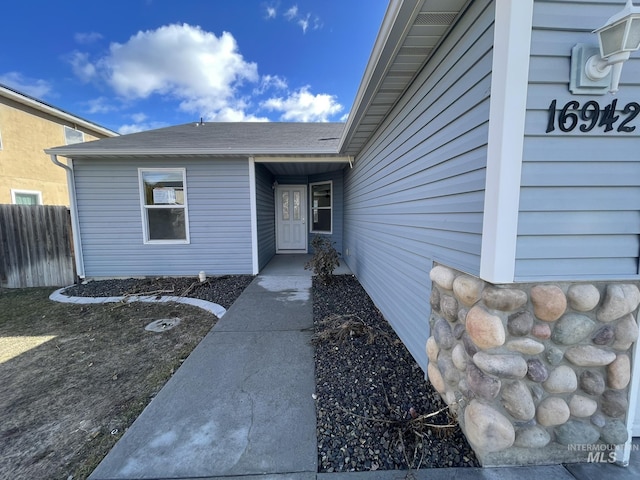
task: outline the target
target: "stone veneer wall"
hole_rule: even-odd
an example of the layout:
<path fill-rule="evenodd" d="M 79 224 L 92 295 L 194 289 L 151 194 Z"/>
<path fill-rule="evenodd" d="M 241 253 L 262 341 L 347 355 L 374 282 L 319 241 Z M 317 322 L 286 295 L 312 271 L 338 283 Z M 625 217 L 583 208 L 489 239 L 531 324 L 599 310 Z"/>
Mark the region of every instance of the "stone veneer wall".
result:
<path fill-rule="evenodd" d="M 632 346 L 638 337 L 638 327 L 634 316 L 640 302 L 640 291 L 635 284 L 614 282 L 521 284 L 497 286 L 437 264 L 431 271 L 432 288 L 430 325 L 432 336 L 427 340 L 428 379 L 458 417 L 461 427 L 483 465 L 536 464 L 586 461 L 589 450 L 626 443 L 628 437 L 626 421 L 632 360 Z"/>

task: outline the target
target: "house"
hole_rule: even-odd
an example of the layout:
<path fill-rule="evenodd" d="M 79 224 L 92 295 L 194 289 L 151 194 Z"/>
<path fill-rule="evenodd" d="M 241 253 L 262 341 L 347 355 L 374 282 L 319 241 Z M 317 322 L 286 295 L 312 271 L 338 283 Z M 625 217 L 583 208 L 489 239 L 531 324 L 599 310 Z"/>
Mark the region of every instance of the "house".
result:
<path fill-rule="evenodd" d="M 608 0 L 577 4 L 570 0 L 395 0 L 390 3 L 347 124 L 193 124 L 47 150 L 56 163 L 58 155 L 69 158 L 68 174 L 75 193 L 74 213 L 79 234 L 79 272 L 90 278 L 136 275 L 192 275 L 202 269 L 211 274 L 258 272 L 275 253 L 306 252 L 311 235 L 330 235 L 342 256 L 459 420 L 465 434 L 484 465 L 527 464 L 592 461 L 604 447 L 619 464 L 628 461 L 632 435 L 640 435 L 638 333 L 640 238 L 639 134 L 640 62 L 637 55 L 625 63 L 616 97 L 609 93 L 610 78 L 589 80 L 571 70 L 598 39 L 591 33 L 624 6 L 622 1 Z"/>
<path fill-rule="evenodd" d="M 6 86 L 0 84 L 0 203 L 10 204 L 68 205 L 69 201 L 66 178 L 64 171 L 52 164 L 43 149 L 62 144 L 70 144 L 116 136 L 116 133 L 92 122 L 80 118 Z"/>

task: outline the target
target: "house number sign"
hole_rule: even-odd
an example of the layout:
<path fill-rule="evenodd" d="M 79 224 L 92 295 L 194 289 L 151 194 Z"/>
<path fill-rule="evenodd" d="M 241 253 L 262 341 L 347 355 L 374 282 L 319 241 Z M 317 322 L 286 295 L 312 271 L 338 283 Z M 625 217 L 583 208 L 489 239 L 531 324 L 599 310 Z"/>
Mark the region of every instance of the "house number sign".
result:
<path fill-rule="evenodd" d="M 604 128 L 604 132 L 613 131 L 629 133 L 635 130 L 637 126 L 629 124 L 640 114 L 640 104 L 636 102 L 627 103 L 622 110 L 621 116 L 616 114 L 617 98 L 602 108 L 597 101 L 591 100 L 581 105 L 578 101 L 568 101 L 561 109 L 557 109 L 557 100 L 553 99 L 548 109 L 548 120 L 546 133 L 553 132 L 557 127 L 563 132 L 570 132 L 577 128 L 582 132 L 591 132 L 595 127 Z"/>

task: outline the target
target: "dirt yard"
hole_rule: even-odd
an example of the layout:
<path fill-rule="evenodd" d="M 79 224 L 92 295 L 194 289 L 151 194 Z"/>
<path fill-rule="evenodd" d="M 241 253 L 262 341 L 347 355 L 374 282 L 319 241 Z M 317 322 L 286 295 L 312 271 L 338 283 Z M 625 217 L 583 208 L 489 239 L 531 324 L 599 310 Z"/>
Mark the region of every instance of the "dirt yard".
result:
<path fill-rule="evenodd" d="M 63 304 L 48 301 L 52 289 L 0 290 L 0 447 L 0 478 L 23 479 L 85 479 L 163 385 L 215 323 L 216 317 L 199 309 L 178 304 L 111 304 L 95 306 Z M 147 332 L 144 327 L 154 320 L 180 318 L 181 322 L 177 327 L 160 333 Z"/>

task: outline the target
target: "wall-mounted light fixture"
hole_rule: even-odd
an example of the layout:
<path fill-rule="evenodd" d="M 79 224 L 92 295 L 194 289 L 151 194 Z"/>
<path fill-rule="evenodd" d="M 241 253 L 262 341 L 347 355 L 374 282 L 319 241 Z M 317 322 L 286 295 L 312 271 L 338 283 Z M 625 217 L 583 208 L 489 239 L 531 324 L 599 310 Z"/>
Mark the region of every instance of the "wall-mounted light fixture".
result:
<path fill-rule="evenodd" d="M 640 7 L 634 6 L 632 0 L 628 0 L 623 10 L 611 17 L 604 25 L 592 32 L 598 34 L 599 47 L 582 44 L 578 44 L 572 48 L 571 67 L 570 90 L 572 94 L 604 94 L 608 91 L 614 94 L 618 91 L 618 87 L 623 64 L 630 57 L 630 53 L 640 48 Z"/>

